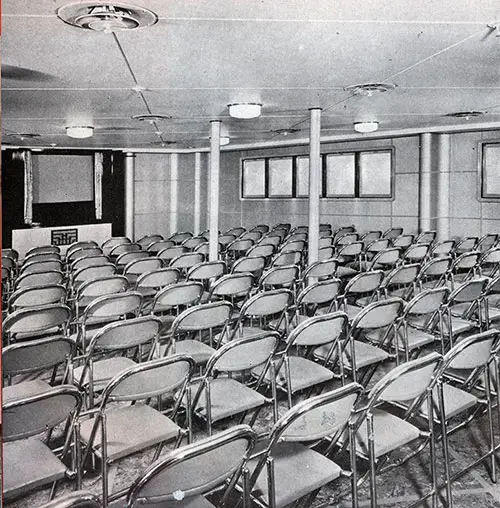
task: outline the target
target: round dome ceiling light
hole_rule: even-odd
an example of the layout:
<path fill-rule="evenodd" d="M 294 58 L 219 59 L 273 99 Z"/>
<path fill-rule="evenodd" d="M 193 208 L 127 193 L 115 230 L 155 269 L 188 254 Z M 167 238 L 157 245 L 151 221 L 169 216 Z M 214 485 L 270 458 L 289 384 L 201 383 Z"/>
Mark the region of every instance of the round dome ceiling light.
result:
<path fill-rule="evenodd" d="M 363 84 L 357 84 L 348 86 L 344 88 L 344 91 L 350 92 L 354 95 L 365 96 L 370 97 L 376 94 L 383 93 L 394 90 L 397 85 L 390 83 L 367 83 Z"/>
<path fill-rule="evenodd" d="M 66 133 L 68 137 L 79 139 L 83 139 L 88 138 L 93 136 L 94 127 L 90 126 L 67 126 L 66 129 Z"/>
<path fill-rule="evenodd" d="M 57 12 L 58 17 L 70 25 L 85 29 L 106 33 L 129 30 L 146 27 L 155 24 L 158 20 L 157 14 L 145 8 L 123 3 L 99 3 L 94 0 L 68 4 L 59 8 Z"/>
<path fill-rule="evenodd" d="M 141 115 L 135 115 L 131 117 L 133 119 L 139 121 L 143 121 L 151 123 L 159 121 L 167 120 L 173 118 L 169 116 L 161 114 L 145 114 Z"/>
<path fill-rule="evenodd" d="M 376 121 L 368 121 L 366 122 L 358 122 L 354 123 L 354 128 L 356 132 L 363 133 L 369 133 L 374 132 L 378 130 L 379 123 Z"/>
<path fill-rule="evenodd" d="M 237 103 L 228 105 L 229 111 L 230 116 L 234 118 L 245 119 L 250 119 L 259 117 L 261 113 L 262 104 L 256 103 Z"/>
<path fill-rule="evenodd" d="M 225 146 L 229 144 L 230 142 L 230 137 L 228 136 L 220 136 L 219 141 L 220 146 Z M 207 138 L 210 140 L 211 140 L 211 137 Z"/>
<path fill-rule="evenodd" d="M 459 118 L 463 119 L 468 120 L 473 117 L 478 117 L 482 116 L 486 114 L 486 112 L 482 111 L 476 111 L 473 110 L 469 111 L 464 111 L 453 113 L 451 113 L 444 116 L 455 118 Z"/>

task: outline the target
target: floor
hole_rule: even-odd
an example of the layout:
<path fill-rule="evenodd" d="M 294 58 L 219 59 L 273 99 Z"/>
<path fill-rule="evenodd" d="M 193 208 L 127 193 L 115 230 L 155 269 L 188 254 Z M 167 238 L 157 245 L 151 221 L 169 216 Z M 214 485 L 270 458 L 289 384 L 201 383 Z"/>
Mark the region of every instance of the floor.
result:
<path fill-rule="evenodd" d="M 428 452 L 424 452 L 396 469 L 379 477 L 378 486 L 378 505 L 398 508 L 409 505 L 421 497 L 430 484 Z M 455 508 L 500 508 L 500 479 L 498 484 L 493 484 L 485 467 L 482 464 L 453 483 L 453 499 Z M 484 450 L 487 433 L 487 424 L 486 417 L 477 418 L 472 427 L 459 431 L 451 437 L 450 452 L 452 459 L 452 471 L 460 470 L 478 455 L 478 450 Z M 123 460 L 117 465 L 113 465 L 110 470 L 110 483 L 113 491 L 126 488 L 149 463 L 153 452 L 148 450 Z M 313 508 L 346 508 L 352 506 L 349 480 L 343 479 L 328 485 L 321 490 L 313 504 Z M 3 503 L 8 508 L 32 508 L 42 506 L 48 499 L 49 489 L 38 490 L 23 498 Z M 272 427 L 272 417 L 271 410 L 263 410 L 256 423 L 255 427 L 258 432 L 262 432 Z M 101 492 L 101 481 L 97 473 L 84 478 L 83 488 L 97 494 Z M 360 489 L 360 506 L 370 506 L 368 480 Z M 57 498 L 74 487 L 68 482 L 63 482 L 58 488 Z M 287 411 L 284 396 L 280 396 L 280 415 Z M 202 426 L 198 426 L 195 435 L 195 440 L 205 436 Z M 438 455 L 439 471 L 442 471 L 442 457 Z M 500 429 L 496 426 L 497 442 L 500 442 Z M 217 428 L 221 430 L 231 424 L 231 422 Z M 422 502 L 419 506 L 431 506 L 430 503 Z M 167 447 L 162 454 L 168 452 Z"/>

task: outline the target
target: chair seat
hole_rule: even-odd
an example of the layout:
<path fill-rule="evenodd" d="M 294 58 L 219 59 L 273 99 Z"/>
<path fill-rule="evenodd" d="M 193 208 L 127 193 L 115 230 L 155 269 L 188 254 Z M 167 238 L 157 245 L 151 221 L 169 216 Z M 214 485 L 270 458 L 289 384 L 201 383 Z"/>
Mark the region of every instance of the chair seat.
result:
<path fill-rule="evenodd" d="M 98 391 L 103 389 L 111 379 L 125 370 L 136 365 L 136 362 L 126 357 L 113 357 L 93 362 L 93 386 L 94 390 Z M 81 377 L 83 372 L 83 366 L 74 369 L 74 378 L 76 383 L 80 384 Z M 81 386 L 87 386 L 89 382 L 89 374 L 87 371 L 85 378 L 81 384 Z"/>
<path fill-rule="evenodd" d="M 373 412 L 373 417 L 375 452 L 377 458 L 401 447 L 420 437 L 420 432 L 418 428 L 408 422 L 382 410 L 375 409 Z M 365 419 L 356 434 L 356 448 L 357 452 L 366 457 L 368 452 L 367 424 Z"/>
<path fill-rule="evenodd" d="M 250 410 L 258 408 L 268 402 L 268 399 L 259 393 L 233 379 L 227 378 L 218 378 L 210 381 L 211 409 L 212 422 Z M 206 418 L 206 401 L 205 390 L 204 389 L 194 411 Z"/>
<path fill-rule="evenodd" d="M 419 329 L 409 326 L 407 328 L 407 345 L 409 351 L 422 347 L 435 341 L 440 339 L 439 338 L 429 333 Z M 400 341 L 400 345 L 402 346 L 402 341 Z"/>
<path fill-rule="evenodd" d="M 299 443 L 285 442 L 277 445 L 273 450 L 276 498 L 276 508 L 283 508 L 298 499 L 316 490 L 340 476 L 341 468 L 331 460 Z M 266 506 L 269 506 L 269 496 L 267 476 L 267 469 L 264 467 L 253 489 L 252 496 L 265 502 Z M 251 475 L 256 466 L 257 459 L 250 460 L 248 465 Z"/>
<path fill-rule="evenodd" d="M 266 333 L 266 330 L 256 327 L 242 327 L 238 329 L 234 339 L 253 337 L 261 334 Z M 232 329 L 223 334 L 216 334 L 213 339 L 216 344 L 224 344 L 228 342 L 228 337 L 232 334 Z"/>
<path fill-rule="evenodd" d="M 377 363 L 384 361 L 389 358 L 389 354 L 378 347 L 359 341 L 354 341 L 355 354 L 356 368 L 359 369 Z M 343 361 L 345 365 L 351 366 L 350 358 L 344 353 L 343 357 Z"/>
<path fill-rule="evenodd" d="M 187 499 L 178 501 L 176 500 L 167 501 L 158 503 L 154 503 L 154 508 L 215 508 L 215 506 L 202 496 L 195 496 Z M 126 508 L 126 501 L 125 497 L 115 501 L 108 504 L 108 508 Z"/>
<path fill-rule="evenodd" d="M 36 380 L 24 381 L 20 383 L 4 387 L 2 390 L 2 402 L 5 403 L 44 392 L 51 389 L 53 387 L 47 382 L 37 378 Z"/>
<path fill-rule="evenodd" d="M 359 271 L 355 269 L 345 266 L 338 266 L 335 275 L 338 277 L 344 278 L 353 277 L 359 273 Z"/>
<path fill-rule="evenodd" d="M 177 437 L 181 428 L 167 417 L 150 406 L 143 404 L 134 405 L 106 411 L 107 447 L 108 461 L 114 461 L 139 451 Z M 88 444 L 91 436 L 94 420 L 90 419 L 81 423 L 81 438 L 84 443 Z M 101 454 L 100 432 L 99 428 L 93 446 L 94 451 L 100 458 Z"/>
<path fill-rule="evenodd" d="M 4 499 L 13 498 L 35 488 L 48 484 L 65 477 L 66 467 L 43 442 L 35 438 L 29 438 L 3 444 L 3 493 Z"/>
<path fill-rule="evenodd" d="M 453 317 L 451 319 L 452 334 L 457 335 L 471 330 L 477 328 L 477 324 L 471 321 L 466 320 L 461 318 Z M 445 331 L 448 331 L 448 327 L 447 320 L 443 321 Z"/>
<path fill-rule="evenodd" d="M 293 393 L 330 380 L 333 378 L 333 372 L 327 368 L 303 357 L 295 356 L 289 356 L 289 364 L 291 383 L 291 393 Z M 283 389 L 287 389 L 287 382 L 284 364 L 278 372 L 276 377 L 278 386 Z M 252 375 L 257 378 L 260 376 L 265 366 L 261 365 L 252 370 Z M 268 371 L 265 377 L 266 382 L 269 383 L 270 377 L 270 372 Z"/>
<path fill-rule="evenodd" d="M 348 315 L 349 321 L 352 321 L 355 317 L 363 308 L 355 305 L 346 304 L 348 305 L 342 305 L 339 307 L 339 311 L 343 311 L 344 312 Z M 318 315 L 323 315 L 328 313 L 328 308 L 321 308 L 315 313 Z"/>
<path fill-rule="evenodd" d="M 206 363 L 211 356 L 215 353 L 215 349 L 199 341 L 190 339 L 175 342 L 175 354 L 185 354 L 192 357 L 196 364 L 202 364 Z"/>
<path fill-rule="evenodd" d="M 478 398 L 470 393 L 446 383 L 443 383 L 443 396 L 446 419 L 451 418 L 475 406 L 478 402 Z M 438 398 L 437 389 L 435 389 L 433 393 L 433 398 L 436 403 L 438 403 Z M 422 412 L 427 418 L 427 406 L 423 405 Z"/>

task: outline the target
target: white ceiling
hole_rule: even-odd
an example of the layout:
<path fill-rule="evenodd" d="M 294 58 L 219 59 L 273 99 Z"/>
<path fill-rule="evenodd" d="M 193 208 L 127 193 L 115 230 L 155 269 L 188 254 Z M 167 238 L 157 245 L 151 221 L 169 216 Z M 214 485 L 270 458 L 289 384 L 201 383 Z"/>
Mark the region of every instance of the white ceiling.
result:
<path fill-rule="evenodd" d="M 231 137 L 231 146 L 307 138 L 309 108 L 322 107 L 322 136 L 345 138 L 354 136 L 354 121 L 378 120 L 380 136 L 406 130 L 500 128 L 500 31 L 487 26 L 500 24 L 500 1 L 494 0 L 281 0 L 134 0 L 130 2 L 151 9 L 160 17 L 156 25 L 133 31 L 105 34 L 79 29 L 63 23 L 56 15 L 56 9 L 69 2 L 62 0 L 2 0 L 2 142 L 10 145 L 148 149 L 161 148 L 162 141 L 175 142 L 168 149 L 207 148 L 211 120 L 222 120 L 222 131 Z M 262 116 L 254 120 L 237 120 L 229 118 L 227 105 L 236 102 L 262 102 Z M 344 90 L 345 86 L 369 82 L 390 82 L 398 86 L 393 91 L 368 97 L 356 96 Z M 94 137 L 77 141 L 65 136 L 65 125 L 95 125 Z M 171 116 L 155 125 L 134 120 L 130 116 L 151 113 Z M 445 117 L 451 113 L 470 110 L 486 111 L 486 115 L 468 120 Z M 293 127 L 301 130 L 285 138 L 271 131 Z M 34 139 L 20 139 L 27 132 L 41 135 Z"/>

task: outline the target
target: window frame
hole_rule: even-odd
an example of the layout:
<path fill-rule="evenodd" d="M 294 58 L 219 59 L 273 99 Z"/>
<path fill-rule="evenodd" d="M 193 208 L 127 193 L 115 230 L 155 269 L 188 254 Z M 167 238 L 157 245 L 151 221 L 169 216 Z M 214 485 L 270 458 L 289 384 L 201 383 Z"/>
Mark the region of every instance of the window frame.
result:
<path fill-rule="evenodd" d="M 489 145 L 497 146 L 500 152 L 500 139 L 488 139 L 478 142 L 478 182 L 477 197 L 479 201 L 491 202 L 500 201 L 500 192 L 496 193 L 486 194 L 486 177 L 487 163 L 485 155 L 485 148 Z"/>
<path fill-rule="evenodd" d="M 339 200 L 350 201 L 354 200 L 375 201 L 393 201 L 395 198 L 394 194 L 395 184 L 395 146 L 383 146 L 379 147 L 354 148 L 331 151 L 330 150 L 321 154 L 320 200 Z M 308 196 L 298 196 L 298 159 L 304 158 L 308 160 L 309 154 L 300 153 L 298 154 L 287 154 L 272 156 L 240 157 L 240 200 L 298 200 L 308 199 Z M 362 153 L 380 153 L 383 152 L 390 153 L 390 195 L 361 195 L 360 182 L 360 158 Z M 353 154 L 355 158 L 354 177 L 354 194 L 330 195 L 327 194 L 327 158 L 331 155 L 345 155 L 347 154 Z M 292 196 L 270 196 L 270 180 L 269 161 L 275 159 L 288 159 L 292 159 L 291 175 L 292 181 Z M 245 175 L 245 161 L 252 161 L 255 160 L 265 160 L 265 169 L 264 178 L 265 196 L 245 196 L 244 192 L 245 188 L 244 173 Z"/>

